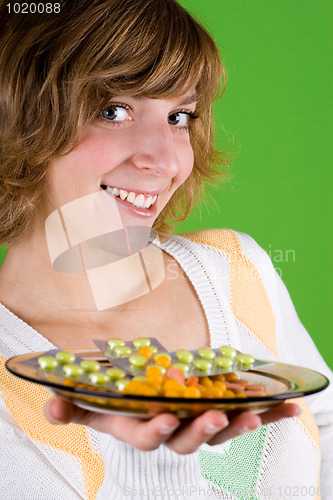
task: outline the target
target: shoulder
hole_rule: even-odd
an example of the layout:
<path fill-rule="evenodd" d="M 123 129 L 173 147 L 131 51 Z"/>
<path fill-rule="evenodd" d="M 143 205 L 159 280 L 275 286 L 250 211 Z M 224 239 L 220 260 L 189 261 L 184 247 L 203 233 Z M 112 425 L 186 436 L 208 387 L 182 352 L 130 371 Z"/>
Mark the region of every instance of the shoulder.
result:
<path fill-rule="evenodd" d="M 216 228 L 212 229 L 202 230 L 180 234 L 177 236 L 190 240 L 199 245 L 216 250 L 235 258 L 245 257 L 258 263 L 261 261 L 267 263 L 271 262 L 269 257 L 256 241 L 250 236 L 244 233 L 227 228 Z"/>

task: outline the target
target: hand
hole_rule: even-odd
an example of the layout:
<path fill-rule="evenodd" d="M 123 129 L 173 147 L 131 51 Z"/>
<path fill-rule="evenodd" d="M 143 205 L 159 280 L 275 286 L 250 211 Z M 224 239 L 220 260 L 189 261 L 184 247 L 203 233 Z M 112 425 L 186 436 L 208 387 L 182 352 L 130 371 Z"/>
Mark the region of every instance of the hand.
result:
<path fill-rule="evenodd" d="M 261 425 L 287 418 L 298 416 L 302 412 L 296 404 L 290 403 L 282 403 L 263 413 L 256 415 L 250 412 L 244 412 L 232 418 L 229 423 L 226 415 L 216 410 L 209 410 L 190 422 L 182 423 L 175 415 L 164 413 L 146 421 L 136 418 L 96 413 L 84 410 L 74 405 L 68 400 L 56 396 L 47 402 L 44 409 L 46 418 L 53 424 L 67 424 L 71 422 L 89 426 L 98 431 L 110 434 L 117 439 L 132 444 L 135 448 L 145 451 L 150 451 L 156 449 L 163 443 L 178 454 L 186 454 L 194 452 L 203 443 L 215 445 L 256 429 Z"/>

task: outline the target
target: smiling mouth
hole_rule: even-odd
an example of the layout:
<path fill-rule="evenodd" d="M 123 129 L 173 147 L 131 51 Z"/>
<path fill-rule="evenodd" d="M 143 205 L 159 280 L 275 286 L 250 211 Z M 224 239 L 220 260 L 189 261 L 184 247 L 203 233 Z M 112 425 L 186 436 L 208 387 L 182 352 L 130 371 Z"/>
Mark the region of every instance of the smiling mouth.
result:
<path fill-rule="evenodd" d="M 149 195 L 141 193 L 136 193 L 132 191 L 129 192 L 125 190 L 116 187 L 112 187 L 104 185 L 101 185 L 101 188 L 106 191 L 112 193 L 115 197 L 119 198 L 124 201 L 125 201 L 138 208 L 148 209 L 153 206 L 156 202 L 158 195 Z"/>

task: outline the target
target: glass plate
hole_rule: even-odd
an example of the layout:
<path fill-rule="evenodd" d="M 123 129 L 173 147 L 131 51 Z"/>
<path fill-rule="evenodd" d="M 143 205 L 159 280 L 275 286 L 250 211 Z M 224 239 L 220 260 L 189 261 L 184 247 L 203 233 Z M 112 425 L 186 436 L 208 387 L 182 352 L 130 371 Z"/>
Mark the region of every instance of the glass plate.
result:
<path fill-rule="evenodd" d="M 12 374 L 29 381 L 49 387 L 53 393 L 69 399 L 78 406 L 91 411 L 144 418 L 150 418 L 162 412 L 174 413 L 179 418 L 193 418 L 210 409 L 216 409 L 224 412 L 231 416 L 242 411 L 263 412 L 285 400 L 309 395 L 323 390 L 328 386 L 329 382 L 325 376 L 315 371 L 298 366 L 269 361 L 254 370 L 240 371 L 236 372 L 239 378 L 245 379 L 252 383 L 264 384 L 266 388 L 266 396 L 256 397 L 249 397 L 245 399 L 190 399 L 124 395 L 81 383 L 71 379 L 65 384 L 48 375 L 48 380 L 44 379 L 43 372 L 24 362 L 44 353 L 30 353 L 11 358 L 6 363 L 6 367 Z M 82 358 L 97 360 L 101 363 L 107 365 L 107 361 L 98 350 L 70 350 Z"/>

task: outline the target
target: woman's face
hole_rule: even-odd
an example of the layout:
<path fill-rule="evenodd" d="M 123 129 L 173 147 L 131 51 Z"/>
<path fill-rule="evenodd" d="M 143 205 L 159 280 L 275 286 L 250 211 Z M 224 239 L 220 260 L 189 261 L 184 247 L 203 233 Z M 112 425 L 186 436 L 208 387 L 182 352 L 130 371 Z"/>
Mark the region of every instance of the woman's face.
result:
<path fill-rule="evenodd" d="M 115 196 L 119 213 L 127 225 L 151 225 L 177 189 L 188 177 L 192 171 L 194 158 L 189 136 L 189 128 L 195 116 L 195 97 L 189 93 L 180 98 L 162 99 L 122 95 L 115 96 L 94 121 L 86 127 L 77 147 L 69 153 L 52 160 L 50 167 L 48 188 L 46 194 L 47 212 L 49 213 L 67 203 L 98 191 L 103 190 Z"/>

